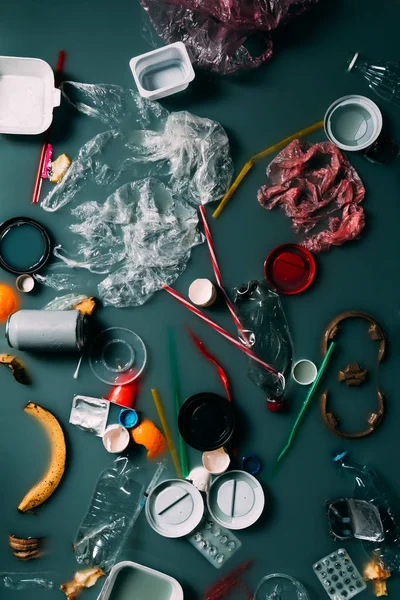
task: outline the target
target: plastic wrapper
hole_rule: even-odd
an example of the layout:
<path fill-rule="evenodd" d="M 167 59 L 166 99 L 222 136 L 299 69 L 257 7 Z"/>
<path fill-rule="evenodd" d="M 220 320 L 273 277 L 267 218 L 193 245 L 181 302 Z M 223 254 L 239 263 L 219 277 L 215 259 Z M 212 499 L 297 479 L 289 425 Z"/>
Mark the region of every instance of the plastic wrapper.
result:
<path fill-rule="evenodd" d="M 192 248 L 204 239 L 197 229 L 198 219 L 196 206 L 221 198 L 229 186 L 233 171 L 227 135 L 218 123 L 185 112 L 169 113 L 158 104 L 145 100 L 132 90 L 110 85 L 88 85 L 69 82 L 64 85 L 64 96 L 83 113 L 95 117 L 113 128 L 97 135 L 83 146 L 64 178 L 44 199 L 41 206 L 48 211 L 56 211 L 73 202 L 69 240 L 71 248 L 55 247 L 54 254 L 64 265 L 64 271 L 59 263 L 37 280 L 58 290 L 76 290 L 74 279 L 65 267 L 85 270 L 103 276 L 98 284 L 98 295 L 105 305 L 132 306 L 143 304 L 164 283 L 172 283 L 185 269 Z M 94 200 L 91 186 L 90 196 L 85 187 L 90 183 L 97 185 Z M 113 191 L 105 199 L 105 191 Z"/>
<path fill-rule="evenodd" d="M 254 281 L 235 289 L 234 304 L 250 347 L 257 356 L 267 362 L 286 378 L 291 373 L 293 346 L 289 328 L 279 296 L 267 287 L 263 282 Z M 247 374 L 251 380 L 265 391 L 270 402 L 281 402 L 285 388 L 285 382 L 266 370 L 250 358 L 246 358 L 247 362 Z"/>
<path fill-rule="evenodd" d="M 366 551 L 373 560 L 377 560 L 387 572 L 400 571 L 400 530 L 396 522 L 390 505 L 385 492 L 383 484 L 373 469 L 367 465 L 358 464 L 349 460 L 347 453 L 343 453 L 334 459 L 335 461 L 346 474 L 351 477 L 354 483 L 353 495 L 355 499 L 364 500 L 374 505 L 378 510 L 382 522 L 384 533 L 384 539 L 381 541 L 375 541 L 361 540 Z"/>
<path fill-rule="evenodd" d="M 258 585 L 254 595 L 254 600 L 310 600 L 309 596 L 303 585 L 298 580 L 291 576 L 281 573 L 276 573 L 265 576 Z"/>
<path fill-rule="evenodd" d="M 84 396 L 76 395 L 73 400 L 69 422 L 84 430 L 91 432 L 100 437 L 102 437 L 106 428 L 110 405 L 108 400 L 101 399 Z"/>
<path fill-rule="evenodd" d="M 55 298 L 46 305 L 45 304 L 44 310 L 57 310 L 55 311 L 64 310 L 69 310 L 73 309 L 75 305 L 85 300 L 87 296 L 83 294 L 70 293 L 63 296 L 57 297 Z"/>
<path fill-rule="evenodd" d="M 234 0 L 230 3 L 223 0 L 187 0 L 183 2 L 178 0 L 140 0 L 155 30 L 165 43 L 184 42 L 190 52 L 193 63 L 197 66 L 224 74 L 231 73 L 244 68 L 254 68 L 269 60 L 273 55 L 272 41 L 270 32 L 286 22 L 290 18 L 301 13 L 318 0 L 270 0 L 266 3 L 262 0 Z M 255 34 L 263 40 L 264 46 L 261 53 L 255 57 L 246 47 L 246 43 Z"/>
<path fill-rule="evenodd" d="M 74 544 L 75 557 L 78 563 L 101 569 L 107 573 L 115 563 L 144 505 L 147 496 L 160 479 L 164 469 L 163 465 L 158 465 L 152 477 L 145 471 L 131 464 L 126 457 L 118 457 L 110 467 L 101 472 L 90 505 L 77 534 Z"/>
<path fill-rule="evenodd" d="M 55 581 L 54 583 L 55 574 L 50 572 L 22 573 L 15 573 L 11 572 L 9 573 L 0 573 L 0 588 L 4 588 L 13 591 L 28 591 L 36 589 L 40 589 L 43 591 L 50 591 L 55 589 Z"/>
<path fill-rule="evenodd" d="M 328 226 L 317 233 L 308 236 L 301 244 L 313 253 L 327 250 L 332 246 L 338 246 L 348 241 L 358 238 L 365 224 L 365 214 L 360 204 L 365 194 L 365 188 L 358 174 L 338 148 L 330 142 L 324 142 L 312 145 L 304 141 L 294 140 L 280 152 L 267 168 L 268 185 L 262 186 L 258 192 L 258 199 L 261 205 L 268 209 L 280 206 L 292 221 L 293 229 L 298 233 L 308 234 L 316 225 Z M 332 216 L 341 210 L 341 216 Z"/>

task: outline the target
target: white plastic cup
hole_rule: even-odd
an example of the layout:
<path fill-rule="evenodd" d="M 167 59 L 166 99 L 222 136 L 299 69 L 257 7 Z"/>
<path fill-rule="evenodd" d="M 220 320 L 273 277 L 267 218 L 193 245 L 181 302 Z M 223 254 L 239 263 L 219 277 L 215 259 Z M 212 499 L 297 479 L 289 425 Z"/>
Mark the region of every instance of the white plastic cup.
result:
<path fill-rule="evenodd" d="M 317 375 L 317 368 L 315 364 L 311 361 L 307 359 L 301 359 L 295 363 L 292 370 L 292 374 L 293 378 L 298 384 L 303 385 L 310 385 L 315 379 Z"/>

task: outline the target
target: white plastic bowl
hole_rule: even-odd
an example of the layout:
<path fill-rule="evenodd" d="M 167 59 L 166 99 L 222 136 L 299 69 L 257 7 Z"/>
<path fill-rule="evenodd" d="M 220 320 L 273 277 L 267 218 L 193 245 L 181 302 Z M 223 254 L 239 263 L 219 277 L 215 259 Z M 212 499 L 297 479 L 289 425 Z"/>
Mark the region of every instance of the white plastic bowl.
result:
<path fill-rule="evenodd" d="M 40 134 L 48 129 L 53 119 L 53 108 L 60 105 L 61 94 L 59 89 L 55 88 L 54 74 L 50 65 L 41 59 L 31 58 L 0 56 L 0 133 L 11 134 L 25 134 L 29 135 Z"/>

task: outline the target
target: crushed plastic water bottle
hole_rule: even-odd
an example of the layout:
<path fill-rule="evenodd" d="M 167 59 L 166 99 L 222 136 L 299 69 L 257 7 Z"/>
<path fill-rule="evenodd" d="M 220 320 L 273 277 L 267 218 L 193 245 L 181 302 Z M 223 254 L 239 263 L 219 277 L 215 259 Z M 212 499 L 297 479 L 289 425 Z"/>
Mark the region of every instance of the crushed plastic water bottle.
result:
<path fill-rule="evenodd" d="M 251 281 L 235 289 L 234 304 L 247 339 L 245 343 L 251 348 L 256 355 L 276 369 L 283 377 L 279 378 L 267 371 L 252 359 L 247 359 L 247 376 L 267 393 L 267 405 L 270 410 L 277 411 L 281 410 L 283 406 L 283 396 L 285 389 L 285 380 L 291 373 L 293 347 L 289 328 L 279 296 L 260 281 Z"/>
<path fill-rule="evenodd" d="M 93 494 L 91 503 L 77 534 L 74 546 L 75 555 L 78 563 L 100 568 L 107 573 L 115 563 L 144 505 L 148 495 L 158 482 L 164 469 L 163 465 L 159 464 L 150 482 L 142 483 L 146 478 L 146 471 L 131 464 L 127 457 L 118 457 L 111 466 L 101 472 Z"/>
<path fill-rule="evenodd" d="M 400 104 L 400 63 L 392 61 L 372 61 L 357 52 L 348 62 L 348 72 L 355 71 L 364 77 L 368 83 L 370 88 L 381 98 L 385 100 Z"/>
<path fill-rule="evenodd" d="M 346 452 L 342 452 L 334 458 L 334 462 L 348 475 L 353 479 L 354 483 L 353 498 L 360 500 L 364 500 L 372 504 L 378 509 L 382 523 L 384 532 L 384 536 L 383 540 L 373 541 L 362 540 L 364 548 L 369 555 L 380 563 L 386 571 L 400 571 L 400 530 L 394 518 L 392 510 L 384 490 L 384 487 L 378 476 L 372 468 L 367 465 L 363 465 L 350 461 Z"/>

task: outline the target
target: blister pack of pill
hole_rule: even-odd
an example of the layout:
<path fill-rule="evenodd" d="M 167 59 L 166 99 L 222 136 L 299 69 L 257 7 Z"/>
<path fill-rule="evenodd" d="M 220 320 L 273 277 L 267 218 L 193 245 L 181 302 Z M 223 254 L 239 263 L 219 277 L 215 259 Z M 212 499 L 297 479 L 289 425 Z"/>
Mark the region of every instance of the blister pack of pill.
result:
<path fill-rule="evenodd" d="M 229 530 L 215 522 L 207 511 L 197 529 L 187 537 L 187 538 L 194 547 L 216 568 L 222 567 L 236 552 L 242 545 L 239 539 Z"/>
<path fill-rule="evenodd" d="M 340 549 L 321 559 L 313 565 L 313 569 L 331 600 L 349 600 L 366 588 L 366 584 L 350 557 L 345 549 Z"/>

